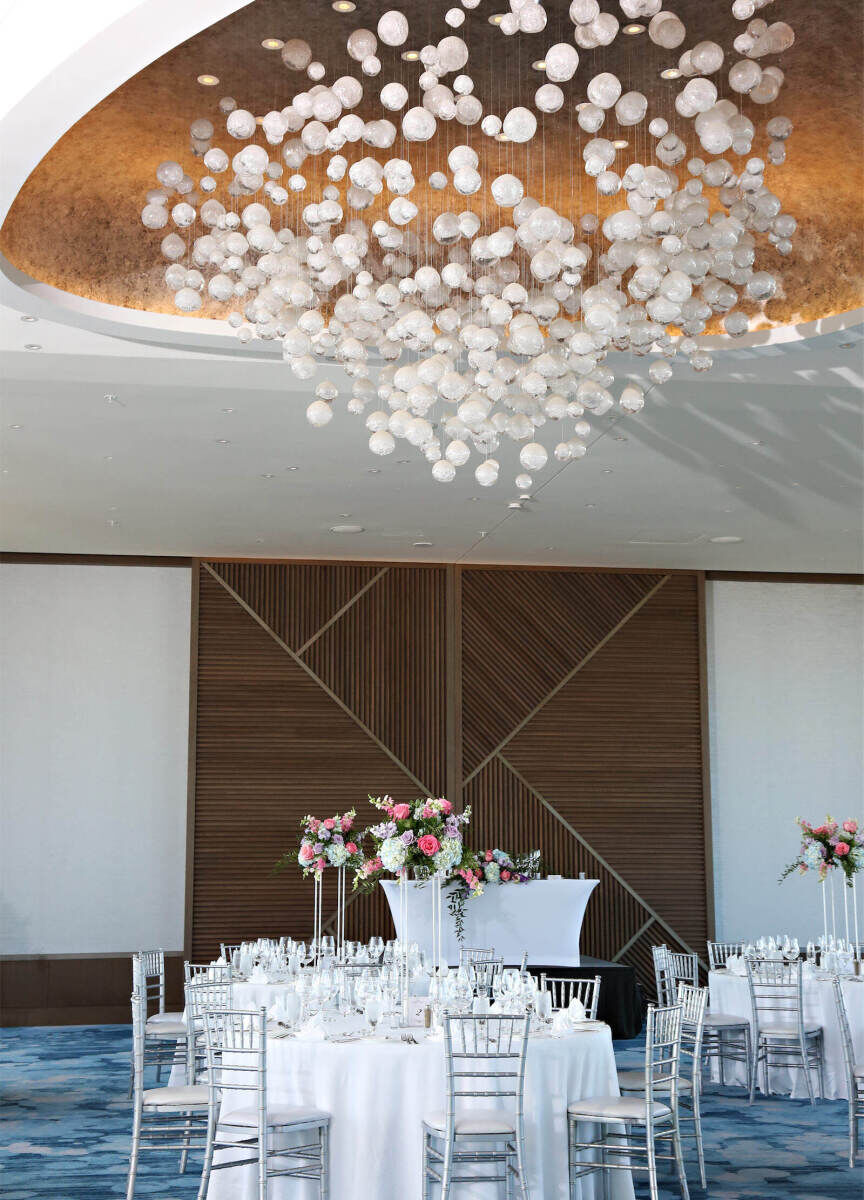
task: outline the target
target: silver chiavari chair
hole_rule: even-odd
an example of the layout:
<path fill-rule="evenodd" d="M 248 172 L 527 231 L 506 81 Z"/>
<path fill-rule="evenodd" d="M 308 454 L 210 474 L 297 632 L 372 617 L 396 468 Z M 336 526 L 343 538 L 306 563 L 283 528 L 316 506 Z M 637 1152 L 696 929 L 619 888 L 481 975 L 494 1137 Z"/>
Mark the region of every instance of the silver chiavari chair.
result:
<path fill-rule="evenodd" d="M 709 941 L 707 947 L 710 970 L 716 970 L 725 969 L 728 959 L 733 956 L 740 956 L 743 952 L 743 943 Z"/>
<path fill-rule="evenodd" d="M 135 953 L 132 958 L 133 991 L 138 995 L 142 1006 L 144 1027 L 143 1066 L 155 1065 L 157 1085 L 161 1081 L 163 1067 L 182 1062 L 185 1052 L 187 1030 L 182 1013 L 169 1013 L 164 1010 L 165 995 L 164 957 L 162 951 Z M 133 1097 L 134 1083 L 134 1041 L 130 1061 L 129 1098 Z M 158 1005 L 156 1013 L 148 1013 L 154 1001 Z"/>
<path fill-rule="evenodd" d="M 472 985 L 478 996 L 491 996 L 495 980 L 503 973 L 503 959 L 492 959 L 487 961 L 482 961 L 465 964 Z"/>
<path fill-rule="evenodd" d="M 317 1180 L 319 1200 L 329 1200 L 329 1136 L 330 1114 L 312 1107 L 267 1106 L 267 1047 L 266 1012 L 263 1008 L 256 1012 L 233 1010 L 204 1012 L 204 1023 L 208 1068 L 209 1101 L 205 1157 L 198 1200 L 204 1200 L 211 1172 L 257 1162 L 258 1200 L 266 1200 L 269 1178 L 288 1177 Z M 225 1091 L 249 1093 L 250 1103 L 221 1111 Z M 305 1135 L 300 1144 L 276 1148 L 274 1143 L 287 1133 Z M 240 1153 L 229 1161 L 213 1162 L 214 1151 L 234 1149 Z"/>
<path fill-rule="evenodd" d="M 552 1011 L 567 1009 L 574 999 L 582 1003 L 587 1019 L 596 1020 L 601 984 L 601 977 L 585 978 L 569 978 L 549 976 L 543 973 L 540 978 L 540 989 L 550 991 L 552 998 Z"/>
<path fill-rule="evenodd" d="M 495 960 L 495 953 L 494 948 L 485 948 L 461 947 L 459 953 L 459 966 L 474 964 L 481 962 L 489 962 Z"/>
<path fill-rule="evenodd" d="M 652 956 L 655 979 L 655 988 L 658 1006 L 669 1006 L 674 1004 L 675 1000 L 671 968 L 669 948 L 664 944 L 652 946 Z"/>
<path fill-rule="evenodd" d="M 662 1007 L 649 1006 L 646 1021 L 645 1063 L 642 1095 L 588 1097 L 567 1106 L 570 1197 L 576 1197 L 574 1186 L 583 1176 L 615 1170 L 647 1172 L 651 1200 L 658 1200 L 657 1161 L 675 1161 L 682 1198 L 689 1200 L 679 1124 L 679 1089 L 683 1010 L 680 1004 Z M 583 1125 L 600 1127 L 594 1140 L 579 1140 L 579 1127 Z M 591 1159 L 578 1158 L 584 1151 L 592 1155 Z M 625 1133 L 618 1130 L 619 1125 L 625 1125 Z"/>
<path fill-rule="evenodd" d="M 763 1066 L 763 1093 L 769 1095 L 769 1073 L 771 1066 L 803 1070 L 811 1105 L 816 1103 L 810 1071 L 816 1070 L 818 1074 L 820 1095 L 824 1095 L 824 1051 L 822 1026 L 804 1023 L 803 1009 L 802 962 L 761 961 L 747 955 L 745 962 L 751 1000 L 752 1022 L 755 1038 L 750 1075 L 749 1102 L 753 1102 L 756 1087 L 759 1064 Z"/>
<path fill-rule="evenodd" d="M 234 956 L 242 947 L 242 943 L 234 944 L 220 943 L 220 952 L 222 957 L 226 963 L 231 964 Z M 282 939 L 279 940 L 281 944 Z"/>
<path fill-rule="evenodd" d="M 232 980 L 232 973 L 230 964 L 194 964 L 185 960 L 184 965 L 184 985 L 205 980 L 228 983 Z"/>
<path fill-rule="evenodd" d="M 697 988 L 681 983 L 678 988 L 678 1001 L 682 1009 L 681 1048 L 679 1063 L 679 1125 L 682 1138 L 692 1136 L 695 1140 L 702 1189 L 707 1187 L 701 1119 L 701 1058 L 704 1021 L 708 997 L 707 988 Z M 633 1093 L 645 1094 L 645 1070 L 618 1071 L 618 1082 L 622 1094 Z M 692 1125 L 692 1133 L 687 1127 Z"/>
<path fill-rule="evenodd" d="M 859 1138 L 858 1122 L 864 1121 L 864 1063 L 856 1064 L 854 1050 L 842 986 L 839 977 L 834 976 L 832 982 L 835 1004 L 842 1041 L 848 1103 L 848 1159 L 850 1168 L 854 1168 L 858 1152 Z"/>
<path fill-rule="evenodd" d="M 169 1086 L 145 1090 L 144 1077 L 146 1034 L 146 993 L 133 991 L 131 999 L 133 1034 L 133 1132 L 127 1180 L 126 1199 L 133 1199 L 140 1151 L 149 1149 L 180 1150 L 180 1173 L 185 1172 L 189 1149 L 204 1149 L 209 1097 L 207 1088 L 202 1086 Z"/>
<path fill-rule="evenodd" d="M 200 977 L 198 981 L 191 981 L 185 985 L 186 1017 L 188 1031 L 187 1048 L 187 1079 L 191 1084 L 206 1080 L 207 1061 L 204 1022 L 204 1012 L 209 1011 L 230 1011 L 233 1007 L 233 990 L 230 982 Z"/>
<path fill-rule="evenodd" d="M 426 1115 L 423 1120 L 423 1155 L 422 1200 L 430 1200 L 432 1183 L 440 1184 L 440 1200 L 449 1200 L 453 1184 L 478 1181 L 504 1183 L 507 1197 L 511 1197 L 513 1186 L 518 1186 L 522 1200 L 528 1200 L 525 1166 L 524 1120 L 523 1115 L 525 1068 L 530 1019 L 526 1016 L 469 1016 L 444 1014 L 444 1037 L 447 1078 L 447 1110 Z M 459 1174 L 459 1167 L 469 1164 L 492 1167 L 493 1175 Z M 493 1103 L 493 1107 L 462 1106 L 462 1101 L 469 1098 Z M 508 1108 L 501 1107 L 501 1101 L 511 1102 Z"/>

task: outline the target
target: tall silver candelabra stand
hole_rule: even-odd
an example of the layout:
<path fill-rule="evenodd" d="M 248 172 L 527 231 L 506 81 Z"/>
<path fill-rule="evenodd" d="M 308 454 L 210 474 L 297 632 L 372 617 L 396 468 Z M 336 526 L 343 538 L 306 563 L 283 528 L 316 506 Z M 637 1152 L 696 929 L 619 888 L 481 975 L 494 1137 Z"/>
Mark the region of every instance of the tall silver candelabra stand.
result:
<path fill-rule="evenodd" d="M 313 944 L 312 948 L 314 964 L 317 966 L 320 960 L 322 929 L 323 884 L 321 874 L 317 872 L 314 875 L 314 885 L 313 902 L 314 906 L 313 925 Z"/>

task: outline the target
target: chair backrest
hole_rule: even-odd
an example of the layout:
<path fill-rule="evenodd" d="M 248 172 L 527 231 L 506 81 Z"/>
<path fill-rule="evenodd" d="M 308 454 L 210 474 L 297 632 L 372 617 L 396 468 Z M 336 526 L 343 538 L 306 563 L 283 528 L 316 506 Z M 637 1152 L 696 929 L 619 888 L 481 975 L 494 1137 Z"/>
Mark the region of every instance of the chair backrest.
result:
<path fill-rule="evenodd" d="M 683 1019 L 683 1009 L 681 1003 L 667 1006 L 648 1006 L 646 1020 L 645 1065 L 645 1089 L 649 1130 L 653 1122 L 653 1101 L 655 1097 L 675 1111 L 677 1104 Z"/>
<path fill-rule="evenodd" d="M 220 949 L 221 955 L 225 962 L 230 964 L 232 962 L 234 954 L 240 950 L 242 946 L 242 943 L 234 944 L 220 943 Z"/>
<path fill-rule="evenodd" d="M 854 1076 L 855 1058 L 850 1026 L 840 978 L 835 975 L 832 980 L 832 984 L 836 1011 L 840 1028 L 848 1097 L 855 1097 L 857 1090 L 857 1082 Z"/>
<path fill-rule="evenodd" d="M 452 1124 L 458 1101 L 463 1098 L 483 1097 L 497 1100 L 505 1097 L 514 1101 L 517 1115 L 521 1119 L 523 1105 L 525 1066 L 530 1020 L 529 1016 L 476 1016 L 444 1013 L 444 1037 L 447 1078 L 448 1121 Z"/>
<path fill-rule="evenodd" d="M 165 1012 L 165 977 L 164 950 L 143 950 L 132 955 L 133 977 L 133 989 L 144 994 L 146 1013 L 150 1016 L 150 1005 L 155 1003 L 157 1012 L 161 1013 Z"/>
<path fill-rule="evenodd" d="M 691 1078 L 695 1085 L 701 1078 L 701 1054 L 705 1017 L 708 1001 L 708 989 L 680 983 L 677 989 L 677 998 L 682 1010 L 681 1061 L 681 1071 L 687 1064 L 690 1068 Z"/>
<path fill-rule="evenodd" d="M 709 941 L 707 945 L 709 968 L 713 970 L 724 968 L 729 957 L 742 955 L 743 949 L 743 943 Z"/>
<path fill-rule="evenodd" d="M 230 983 L 232 977 L 230 964 L 225 965 L 209 964 L 194 964 L 185 960 L 184 965 L 184 983 L 206 981 Z"/>
<path fill-rule="evenodd" d="M 800 1037 L 803 1041 L 803 1012 L 802 963 L 800 959 L 790 963 L 771 960 L 761 960 L 746 955 L 745 963 L 750 993 L 753 1024 L 757 1029 L 765 1026 L 778 1025 L 797 1026 Z"/>
<path fill-rule="evenodd" d="M 493 961 L 495 958 L 495 953 L 494 948 L 484 948 L 462 947 L 459 953 L 459 966 L 470 964 Z"/>
<path fill-rule="evenodd" d="M 675 1000 L 671 968 L 669 948 L 664 944 L 652 946 L 652 955 L 655 978 L 655 986 L 658 1004 L 662 1006 L 674 1004 Z"/>
<path fill-rule="evenodd" d="M 468 971 L 471 983 L 478 995 L 491 995 L 494 982 L 503 972 L 503 959 L 491 959 L 482 961 L 471 962 L 464 964 Z"/>
<path fill-rule="evenodd" d="M 558 977 L 541 974 L 540 987 L 551 993 L 553 1011 L 567 1008 L 574 999 L 579 1000 L 584 1007 L 586 1016 L 592 1020 L 596 1019 L 600 991 L 601 977 L 585 978 L 570 978 Z"/>
<path fill-rule="evenodd" d="M 252 1091 L 256 1093 L 258 1111 L 262 1121 L 266 1123 L 267 1047 L 266 1032 L 266 1011 L 263 1007 L 257 1011 L 226 1009 L 208 1009 L 203 1012 L 204 1034 L 211 1107 L 217 1105 L 222 1086 L 229 1086 L 233 1090 Z M 230 1082 L 222 1085 L 223 1056 L 230 1053 L 230 1064 L 225 1070 L 230 1074 Z"/>

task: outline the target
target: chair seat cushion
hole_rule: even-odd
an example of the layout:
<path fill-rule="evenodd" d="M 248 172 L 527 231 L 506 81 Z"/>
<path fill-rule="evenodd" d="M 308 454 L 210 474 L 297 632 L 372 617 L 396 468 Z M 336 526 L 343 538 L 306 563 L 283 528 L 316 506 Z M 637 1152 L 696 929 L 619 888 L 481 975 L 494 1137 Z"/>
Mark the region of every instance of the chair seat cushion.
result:
<path fill-rule="evenodd" d="M 775 1026 L 761 1025 L 759 1030 L 760 1035 L 771 1038 L 798 1039 L 798 1028 L 795 1026 L 781 1025 Z M 821 1026 L 805 1026 L 804 1031 L 805 1037 L 814 1036 L 822 1032 Z"/>
<path fill-rule="evenodd" d="M 267 1109 L 267 1126 L 284 1126 L 314 1122 L 328 1123 L 330 1119 L 330 1113 L 311 1107 L 274 1106 Z M 219 1125 L 250 1127 L 258 1127 L 258 1108 L 252 1104 L 232 1110 L 219 1118 Z"/>
<path fill-rule="evenodd" d="M 186 1036 L 187 1028 L 183 1020 L 162 1020 L 152 1025 L 149 1018 L 146 1025 L 145 1036 L 149 1039 L 175 1039 Z"/>
<path fill-rule="evenodd" d="M 498 1134 L 503 1136 L 516 1133 L 515 1117 L 507 1111 L 492 1109 L 478 1109 L 455 1114 L 455 1133 L 463 1135 Z M 446 1128 L 446 1114 L 442 1110 L 427 1114 L 424 1118 L 424 1124 L 430 1128 L 443 1133 Z"/>
<path fill-rule="evenodd" d="M 182 1012 L 162 1012 L 151 1015 L 147 1020 L 148 1026 L 153 1026 L 160 1025 L 164 1023 L 180 1023 L 185 1025 Z"/>
<path fill-rule="evenodd" d="M 143 1094 L 143 1102 L 146 1107 L 163 1106 L 184 1109 L 198 1107 L 206 1108 L 208 1104 L 209 1090 L 207 1086 L 197 1085 L 190 1086 L 170 1086 L 147 1090 Z"/>
<path fill-rule="evenodd" d="M 864 1079 L 864 1064 L 854 1064 L 853 1067 L 853 1077 L 857 1079 Z"/>
<path fill-rule="evenodd" d="M 709 1011 L 705 1013 L 704 1024 L 705 1029 L 728 1027 L 737 1027 L 749 1025 L 749 1018 L 726 1013 Z"/>
<path fill-rule="evenodd" d="M 617 1072 L 620 1091 L 639 1092 L 645 1092 L 645 1070 L 635 1069 L 633 1070 L 624 1070 Z M 692 1080 L 682 1076 L 679 1080 L 679 1090 L 688 1091 L 692 1089 Z M 668 1082 L 657 1084 L 655 1082 L 654 1092 L 667 1092 L 671 1089 Z"/>
<path fill-rule="evenodd" d="M 636 1096 L 615 1097 L 611 1096 L 601 1096 L 578 1101 L 568 1105 L 568 1115 L 586 1120 L 601 1119 L 645 1122 L 647 1115 L 647 1103 L 644 1098 Z M 657 1119 L 669 1116 L 671 1111 L 667 1105 L 654 1101 L 653 1106 L 653 1117 Z"/>

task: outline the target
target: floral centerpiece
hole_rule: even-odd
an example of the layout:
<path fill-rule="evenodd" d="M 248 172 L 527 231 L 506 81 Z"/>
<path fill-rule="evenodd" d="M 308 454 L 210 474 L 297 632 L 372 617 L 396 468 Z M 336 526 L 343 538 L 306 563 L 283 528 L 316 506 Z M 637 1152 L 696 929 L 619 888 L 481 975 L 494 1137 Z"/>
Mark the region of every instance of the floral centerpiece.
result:
<path fill-rule="evenodd" d="M 314 876 L 320 879 L 326 867 L 356 869 L 363 859 L 357 840 L 351 834 L 356 818 L 356 810 L 352 809 L 345 813 L 322 819 L 308 814 L 301 820 L 301 836 L 298 850 L 286 852 L 277 862 L 276 869 L 281 869 L 293 862 L 298 862 L 304 877 Z"/>
<path fill-rule="evenodd" d="M 541 868 L 540 851 L 516 854 L 511 854 L 497 848 L 488 848 L 478 852 L 466 852 L 464 867 L 458 871 L 456 879 L 448 897 L 448 907 L 453 919 L 458 939 L 462 941 L 464 934 L 464 905 L 467 897 L 482 894 L 485 885 L 496 884 L 523 884 L 538 876 Z"/>
<path fill-rule="evenodd" d="M 461 813 L 454 813 L 452 803 L 444 798 L 427 798 L 408 803 L 395 801 L 389 796 L 374 798 L 369 796 L 370 803 L 384 814 L 386 819 L 366 830 L 374 845 L 374 851 L 358 863 L 353 887 L 367 890 L 376 884 L 382 872 L 399 876 L 412 871 L 416 879 L 429 879 L 435 874 L 447 880 L 464 867 L 474 865 L 473 859 L 466 864 L 462 831 L 470 819 L 470 806 Z"/>
<path fill-rule="evenodd" d="M 784 870 L 780 877 L 781 881 L 797 871 L 802 875 L 815 870 L 821 883 L 831 871 L 838 870 L 842 873 L 846 886 L 852 888 L 855 875 L 864 868 L 864 839 L 859 832 L 859 823 L 853 819 L 846 820 L 839 824 L 828 816 L 823 824 L 815 827 L 800 817 L 796 820 L 801 832 L 802 841 L 799 854 Z"/>

